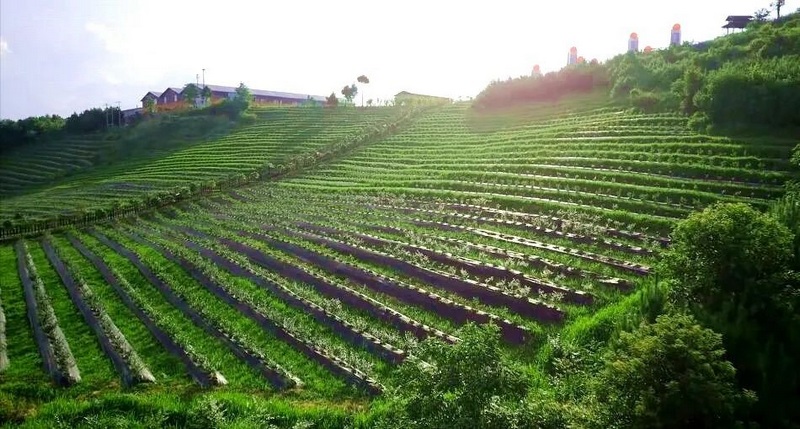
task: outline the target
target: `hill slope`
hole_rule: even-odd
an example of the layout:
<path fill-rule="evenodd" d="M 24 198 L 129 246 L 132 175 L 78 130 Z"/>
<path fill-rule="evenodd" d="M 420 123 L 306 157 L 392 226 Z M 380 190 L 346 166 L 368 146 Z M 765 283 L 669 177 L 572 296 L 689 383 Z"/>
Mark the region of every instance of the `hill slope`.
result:
<path fill-rule="evenodd" d="M 1 374 L 0 392 L 27 412 L 51 396 L 51 380 L 63 380 L 72 354 L 82 379 L 58 394 L 77 405 L 88 392 L 118 392 L 122 383 L 144 383 L 143 367 L 155 376 L 156 386 L 140 385 L 131 396 L 145 402 L 156 396 L 169 408 L 183 392 L 228 382 L 214 394 L 233 402 L 237 392 L 262 404 L 275 394 L 288 401 L 364 402 L 364 396 L 391 386 L 393 370 L 418 340 L 432 336 L 452 344 L 457 328 L 469 321 L 498 325 L 508 354 L 531 374 L 538 373 L 535 350 L 550 335 L 618 302 L 650 280 L 659 251 L 670 242 L 665 236 L 676 219 L 716 201 L 743 201 L 758 205 L 782 193 L 780 185 L 792 175 L 786 161 L 792 147 L 776 141 L 749 142 L 698 135 L 677 115 L 632 113 L 595 94 L 490 114 L 473 112 L 464 103 L 440 107 L 423 114 L 410 128 L 308 172 L 182 203 L 146 216 L 0 245 L 1 303 L 7 320 L 8 368 Z M 179 151 L 155 162 L 109 176 L 99 171 L 50 189 L 9 200 L 14 209 L 46 215 L 81 200 L 95 204 L 148 187 L 181 185 L 284 161 L 391 118 L 393 110 L 369 109 L 355 120 L 346 109 L 320 118 L 298 109 L 217 140 Z M 41 371 L 41 356 L 54 356 L 51 374 Z M 61 327 L 65 342 L 54 341 L 53 326 Z M 124 344 L 142 358 L 138 365 L 124 351 Z"/>
<path fill-rule="evenodd" d="M 21 148 L 4 159 L 0 180 L 3 184 L 3 204 L 0 210 L 0 221 L 24 225 L 61 217 L 79 219 L 96 211 L 141 204 L 148 198 L 161 198 L 177 193 L 187 194 L 201 187 L 213 187 L 214 182 L 261 174 L 266 174 L 306 158 L 312 158 L 333 149 L 335 144 L 346 144 L 393 123 L 401 116 L 400 109 L 388 108 L 367 109 L 261 108 L 252 110 L 256 117 L 253 124 L 240 126 L 232 130 L 221 123 L 212 128 L 195 122 L 218 122 L 216 118 L 191 118 L 191 123 L 174 122 L 143 133 L 139 129 L 149 125 L 143 123 L 133 130 L 133 136 L 108 140 L 96 139 L 83 145 L 70 138 Z M 203 139 L 192 138 L 193 126 L 207 131 Z M 159 130 L 172 135 L 159 136 Z M 115 162 L 102 163 L 109 158 Z M 164 145 L 157 144 L 163 137 Z"/>

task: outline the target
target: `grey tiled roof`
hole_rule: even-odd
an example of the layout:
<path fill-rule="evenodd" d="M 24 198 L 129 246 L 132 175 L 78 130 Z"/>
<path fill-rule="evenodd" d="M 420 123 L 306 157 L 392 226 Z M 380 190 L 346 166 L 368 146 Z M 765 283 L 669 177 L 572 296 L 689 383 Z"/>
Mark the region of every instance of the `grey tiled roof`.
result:
<path fill-rule="evenodd" d="M 289 99 L 304 100 L 308 98 L 309 94 L 302 94 L 274 91 L 255 89 L 250 88 L 251 95 Z M 206 86 L 214 92 L 235 93 L 237 87 L 206 84 Z M 311 95 L 311 99 L 318 101 L 325 101 L 327 97 L 315 95 Z M 202 83 L 200 86 L 202 91 Z"/>

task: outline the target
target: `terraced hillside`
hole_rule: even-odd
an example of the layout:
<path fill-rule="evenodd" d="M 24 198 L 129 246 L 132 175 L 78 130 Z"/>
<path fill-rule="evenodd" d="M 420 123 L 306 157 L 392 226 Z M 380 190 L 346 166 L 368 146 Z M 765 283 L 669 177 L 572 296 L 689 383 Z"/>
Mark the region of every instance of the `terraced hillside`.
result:
<path fill-rule="evenodd" d="M 80 170 L 94 166 L 93 162 L 97 154 L 107 151 L 116 143 L 105 135 L 91 135 L 80 138 L 66 138 L 47 143 L 45 150 L 39 145 L 28 145 L 6 153 L 0 159 L 0 195 L 6 197 L 20 193 L 37 186 L 45 185 Z"/>
<path fill-rule="evenodd" d="M 214 136 L 185 148 L 160 154 L 158 147 L 151 153 L 111 164 L 92 168 L 91 159 L 112 150 L 125 150 L 106 146 L 117 144 L 136 144 L 119 140 L 108 142 L 100 140 L 85 144 L 69 140 L 59 141 L 37 149 L 27 148 L 9 156 L 0 174 L 3 203 L 0 209 L 0 221 L 32 222 L 55 218 L 59 216 L 79 218 L 98 209 L 107 210 L 131 205 L 158 194 L 186 193 L 190 188 L 213 187 L 215 182 L 245 178 L 255 174 L 266 174 L 292 163 L 299 163 L 369 135 L 398 120 L 401 115 L 400 109 L 388 108 L 375 109 L 260 108 L 252 110 L 257 118 L 252 125 L 243 126 L 223 136 Z M 73 169 L 74 175 L 52 182 L 53 178 Z M 88 167 L 79 172 L 81 166 Z"/>
<path fill-rule="evenodd" d="M 581 98 L 555 106 L 539 106 L 488 115 L 473 112 L 464 103 L 439 107 L 424 114 L 407 129 L 338 160 L 293 177 L 265 182 L 113 222 L 0 245 L 1 295 L 9 364 L 0 377 L 0 391 L 24 397 L 37 386 L 64 384 L 72 396 L 139 385 L 137 393 L 192 390 L 192 386 L 267 395 L 283 391 L 286 398 L 338 400 L 376 395 L 392 384 L 392 369 L 408 358 L 408 350 L 421 339 L 433 337 L 448 343 L 459 343 L 455 330 L 468 322 L 497 324 L 510 354 L 534 372 L 535 349 L 553 332 L 618 300 L 650 281 L 660 250 L 669 245 L 668 230 L 679 217 L 718 201 L 742 201 L 759 206 L 782 193 L 780 185 L 792 175 L 786 160 L 793 145 L 779 141 L 749 142 L 694 134 L 679 116 L 634 114 L 594 98 Z M 227 139 L 194 147 L 124 174 L 73 183 L 75 193 L 39 194 L 44 212 L 71 198 L 103 199 L 102 185 L 157 186 L 236 172 L 249 157 L 248 169 L 300 153 L 283 142 L 301 142 L 306 152 L 387 118 L 393 112 L 376 109 L 364 123 L 334 115 L 323 120 L 349 123 L 339 128 L 311 126 L 322 119 L 303 119 L 301 111 L 286 114 L 279 127 L 268 122 L 238 132 Z M 34 211 L 34 196 L 11 200 L 15 208 Z M 291 116 L 297 126 L 285 126 Z"/>

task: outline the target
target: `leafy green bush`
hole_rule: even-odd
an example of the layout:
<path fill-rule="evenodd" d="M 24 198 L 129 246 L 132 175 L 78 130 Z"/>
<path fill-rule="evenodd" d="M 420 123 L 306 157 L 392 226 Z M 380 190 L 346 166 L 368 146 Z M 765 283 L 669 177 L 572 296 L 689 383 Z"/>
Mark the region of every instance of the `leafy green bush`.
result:
<path fill-rule="evenodd" d="M 397 422 L 395 427 L 414 428 L 510 428 L 517 425 L 519 414 L 519 404 L 528 389 L 521 373 L 517 371 L 502 357 L 499 330 L 495 325 L 476 326 L 470 323 L 456 334 L 463 340 L 454 346 L 435 340 L 427 340 L 419 344 L 409 360 L 400 367 L 396 376 L 397 386 L 393 395 L 400 405 L 399 415 L 391 417 Z"/>
<path fill-rule="evenodd" d="M 734 426 L 748 404 L 754 401 L 754 395 L 736 388 L 735 369 L 724 357 L 721 335 L 699 325 L 690 315 L 659 315 L 655 323 L 642 325 L 631 333 L 624 332 L 604 357 L 604 367 L 594 381 L 594 392 L 597 405 L 594 425 L 606 428 L 729 428 Z"/>
<path fill-rule="evenodd" d="M 795 208 L 774 216 L 759 212 L 743 204 L 718 204 L 681 221 L 674 231 L 672 248 L 664 255 L 664 269 L 672 279 L 672 299 L 678 305 L 686 305 L 700 321 L 722 334 L 731 360 L 738 370 L 737 378 L 742 386 L 755 391 L 760 399 L 754 410 L 754 419 L 767 427 L 791 427 L 790 422 L 800 421 L 800 371 L 796 365 L 800 350 L 800 320 L 797 316 L 800 305 L 800 275 L 792 271 L 793 244 L 796 240 L 791 231 L 778 220 L 790 221 L 796 214 Z"/>

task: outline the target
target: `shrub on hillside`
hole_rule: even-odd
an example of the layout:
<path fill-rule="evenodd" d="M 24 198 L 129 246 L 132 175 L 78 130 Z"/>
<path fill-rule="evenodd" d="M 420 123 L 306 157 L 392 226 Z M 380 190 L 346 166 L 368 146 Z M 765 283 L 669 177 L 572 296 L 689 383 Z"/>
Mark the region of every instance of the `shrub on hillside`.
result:
<path fill-rule="evenodd" d="M 398 414 L 391 417 L 396 428 L 470 428 L 516 428 L 519 415 L 519 404 L 528 389 L 521 373 L 517 371 L 502 357 L 499 330 L 495 325 L 477 326 L 470 324 L 460 330 L 457 335 L 463 340 L 453 346 L 431 338 L 419 344 L 412 357 L 399 368 L 396 378 L 397 386 L 393 395 L 399 406 Z"/>
<path fill-rule="evenodd" d="M 745 407 L 755 399 L 752 394 L 736 388 L 734 366 L 724 358 L 725 352 L 720 335 L 699 325 L 691 316 L 675 314 L 659 316 L 653 324 L 644 323 L 631 333 L 624 332 L 604 356 L 604 366 L 593 383 L 594 395 L 597 402 L 595 421 L 590 426 L 606 428 L 728 428 L 735 426 Z"/>
<path fill-rule="evenodd" d="M 800 54 L 745 63 L 728 63 L 718 70 L 709 72 L 705 79 L 705 83 L 696 98 L 697 107 L 707 113 L 712 122 L 722 124 L 753 124 L 771 126 L 800 126 Z"/>
<path fill-rule="evenodd" d="M 673 243 L 664 256 L 663 270 L 672 280 L 672 301 L 678 305 L 685 305 L 701 321 L 723 335 L 725 346 L 737 370 L 737 378 L 742 386 L 755 391 L 760 399 L 754 410 L 755 419 L 766 427 L 785 427 L 789 421 L 800 421 L 800 373 L 797 367 L 797 358 L 800 354 L 800 320 L 797 316 L 800 306 L 800 275 L 792 270 L 793 245 L 796 241 L 792 233 L 779 219 L 791 222 L 791 218 L 796 216 L 796 209 L 773 215 L 762 213 L 741 204 L 717 204 L 680 222 L 673 233 Z"/>

